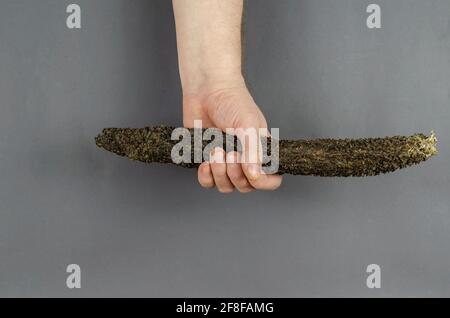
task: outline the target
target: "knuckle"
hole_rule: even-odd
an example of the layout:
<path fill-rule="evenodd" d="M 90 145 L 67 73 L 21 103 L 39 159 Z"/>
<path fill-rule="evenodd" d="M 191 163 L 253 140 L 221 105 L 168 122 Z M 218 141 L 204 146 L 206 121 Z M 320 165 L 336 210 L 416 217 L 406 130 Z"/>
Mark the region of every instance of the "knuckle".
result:
<path fill-rule="evenodd" d="M 236 152 L 229 152 L 226 157 L 226 162 L 232 166 L 233 164 L 237 164 L 238 162 L 238 156 Z"/>
<path fill-rule="evenodd" d="M 228 167 L 227 172 L 227 173 L 231 180 L 237 181 L 237 182 L 242 179 L 244 179 L 243 174 L 239 166 L 235 167 Z"/>
<path fill-rule="evenodd" d="M 243 176 L 235 180 L 236 182 L 236 186 L 238 186 L 240 188 L 252 188 L 252 187 L 247 179 Z"/>
<path fill-rule="evenodd" d="M 226 175 L 227 169 L 226 164 L 222 163 L 212 163 L 211 166 L 213 175 L 216 177 L 222 177 Z"/>
<path fill-rule="evenodd" d="M 261 182 L 260 184 L 259 180 L 248 180 L 249 184 L 255 189 L 257 190 L 261 190 Z"/>

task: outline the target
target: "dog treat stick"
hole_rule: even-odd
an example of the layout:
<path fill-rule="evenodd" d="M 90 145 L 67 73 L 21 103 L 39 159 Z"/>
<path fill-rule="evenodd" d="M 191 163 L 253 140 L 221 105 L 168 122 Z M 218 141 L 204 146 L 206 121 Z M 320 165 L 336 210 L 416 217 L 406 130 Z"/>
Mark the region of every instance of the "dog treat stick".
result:
<path fill-rule="evenodd" d="M 308 175 L 334 177 L 346 177 L 353 176 L 357 177 L 370 176 L 391 172 L 423 162 L 437 153 L 437 140 L 433 132 L 428 136 L 421 134 L 417 134 L 410 136 L 399 136 L 380 138 L 340 139 L 292 140 L 279 140 L 279 174 Z M 137 129 L 125 128 L 107 128 L 95 138 L 97 146 L 106 150 L 127 158 L 148 163 L 173 163 L 171 156 L 172 148 L 180 141 L 171 139 L 174 127 L 157 126 Z M 223 134 L 224 148 L 230 139 L 235 147 L 237 143 L 236 137 Z M 181 163 L 180 166 L 191 168 L 199 167 L 199 163 Z M 194 139 L 194 130 L 190 128 L 191 140 Z M 203 141 L 204 148 L 211 141 Z M 269 137 L 267 142 L 269 150 L 271 141 Z M 194 147 L 192 147 L 192 158 L 194 158 Z"/>

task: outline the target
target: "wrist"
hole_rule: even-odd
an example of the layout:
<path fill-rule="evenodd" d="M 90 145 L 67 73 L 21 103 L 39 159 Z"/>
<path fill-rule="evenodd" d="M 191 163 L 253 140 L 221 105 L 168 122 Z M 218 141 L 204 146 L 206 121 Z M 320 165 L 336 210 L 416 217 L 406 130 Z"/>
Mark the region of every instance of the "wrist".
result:
<path fill-rule="evenodd" d="M 227 67 L 228 68 L 200 69 L 193 71 L 180 72 L 183 95 L 195 95 L 204 92 L 208 93 L 216 90 L 236 88 L 239 87 L 245 87 L 245 80 L 240 67 L 233 68 Z"/>

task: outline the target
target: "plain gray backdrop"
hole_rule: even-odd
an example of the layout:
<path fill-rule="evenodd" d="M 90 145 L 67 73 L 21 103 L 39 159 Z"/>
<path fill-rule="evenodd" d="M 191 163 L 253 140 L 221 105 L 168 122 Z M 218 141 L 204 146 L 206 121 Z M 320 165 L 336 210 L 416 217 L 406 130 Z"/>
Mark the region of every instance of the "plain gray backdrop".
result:
<path fill-rule="evenodd" d="M 311 297 L 450 296 L 450 138 L 450 2 L 446 0 L 403 0 L 389 1 L 333 0 L 249 1 L 246 25 L 246 69 L 249 86 L 272 127 L 279 127 L 283 138 L 348 137 L 367 137 L 437 131 L 440 154 L 425 164 L 379 177 L 347 179 L 287 176 L 279 192 L 226 196 L 199 188 L 195 172 L 175 167 L 130 162 L 96 148 L 93 137 L 105 127 L 136 127 L 161 124 L 180 125 L 182 116 L 174 23 L 170 0 L 76 0 L 82 10 L 82 30 L 69 30 L 66 26 L 66 6 L 72 2 L 57 0 L 0 0 L 0 296 L 39 297 L 49 296 L 72 297 L 88 296 L 189 297 L 249 296 L 258 297 Z M 374 1 L 382 7 L 382 29 L 372 31 L 366 27 L 366 7 Z M 66 265 L 73 263 L 81 265 L 82 289 L 70 291 L 66 286 Z M 366 266 L 373 263 L 381 266 L 381 289 L 366 288 Z"/>

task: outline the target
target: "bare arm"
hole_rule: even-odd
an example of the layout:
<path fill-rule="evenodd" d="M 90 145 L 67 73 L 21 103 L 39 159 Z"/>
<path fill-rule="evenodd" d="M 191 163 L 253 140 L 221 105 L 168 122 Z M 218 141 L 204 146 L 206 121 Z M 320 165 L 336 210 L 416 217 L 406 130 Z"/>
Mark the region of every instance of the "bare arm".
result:
<path fill-rule="evenodd" d="M 216 127 L 224 130 L 228 128 L 246 128 L 267 129 L 266 119 L 253 99 L 246 86 L 242 71 L 242 30 L 243 0 L 173 0 L 174 11 L 176 24 L 180 74 L 183 91 L 183 122 L 186 127 L 193 127 L 194 120 L 202 120 L 203 127 Z M 242 155 L 236 152 L 227 154 L 221 149 L 215 149 L 210 158 L 210 162 L 203 163 L 198 169 L 198 180 L 203 187 L 210 188 L 216 186 L 220 192 L 227 193 L 232 192 L 236 188 L 243 193 L 255 190 L 274 190 L 280 186 L 282 177 L 278 175 L 265 175 L 261 173 L 261 163 L 245 159 L 257 155 L 258 149 L 244 147 Z"/>
<path fill-rule="evenodd" d="M 242 58 L 241 35 L 243 4 L 243 0 L 174 0 L 173 2 L 176 25 L 179 56 L 180 74 L 184 92 L 196 92 L 204 86 L 216 81 L 220 82 L 229 79 L 241 79 L 241 62 Z"/>

